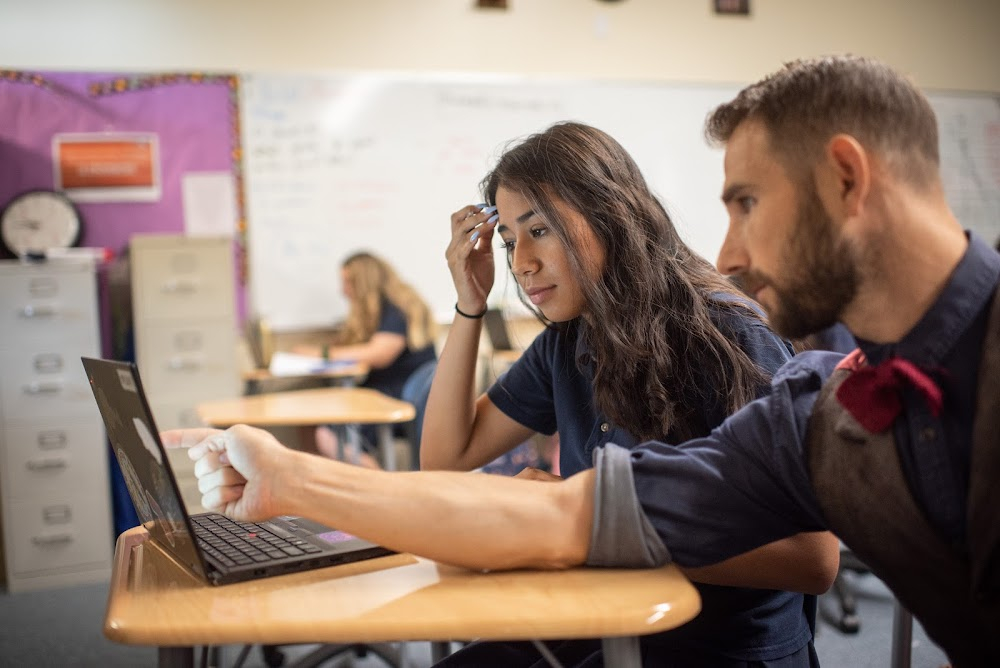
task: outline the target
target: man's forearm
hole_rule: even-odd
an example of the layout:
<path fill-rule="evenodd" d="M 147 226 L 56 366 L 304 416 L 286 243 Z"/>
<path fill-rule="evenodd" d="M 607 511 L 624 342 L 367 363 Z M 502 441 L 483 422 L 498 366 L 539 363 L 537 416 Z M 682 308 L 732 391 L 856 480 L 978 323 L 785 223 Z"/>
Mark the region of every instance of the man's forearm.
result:
<path fill-rule="evenodd" d="M 295 476 L 291 476 L 274 492 L 282 497 L 277 505 L 286 513 L 306 516 L 397 551 L 408 552 L 446 563 L 477 569 L 562 568 L 583 564 L 588 552 L 594 501 L 594 476 L 592 470 L 557 484 L 474 473 L 432 472 L 390 473 L 369 470 L 301 454 Z"/>

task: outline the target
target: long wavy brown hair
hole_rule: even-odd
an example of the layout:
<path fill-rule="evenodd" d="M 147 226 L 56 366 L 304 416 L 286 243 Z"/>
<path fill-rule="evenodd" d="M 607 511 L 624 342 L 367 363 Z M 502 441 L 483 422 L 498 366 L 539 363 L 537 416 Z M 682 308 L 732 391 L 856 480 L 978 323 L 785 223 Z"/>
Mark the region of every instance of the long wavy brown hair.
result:
<path fill-rule="evenodd" d="M 358 252 L 345 259 L 342 265 L 353 295 L 346 320 L 340 334 L 339 343 L 344 344 L 362 343 L 368 341 L 376 331 L 381 318 L 383 299 L 390 301 L 404 313 L 407 323 L 407 345 L 412 350 L 418 350 L 434 342 L 436 326 L 429 307 L 412 286 L 402 281 L 390 265 L 382 259 L 368 252 Z"/>
<path fill-rule="evenodd" d="M 493 204 L 499 186 L 523 196 L 563 243 L 589 304 L 583 315 L 562 327 L 568 331 L 576 328 L 589 349 L 594 365 L 594 392 L 597 409 L 641 440 L 662 439 L 668 433 L 685 439 L 702 434 L 707 427 L 701 418 L 704 398 L 716 396 L 731 413 L 757 397 L 768 376 L 749 356 L 714 325 L 709 308 L 744 309 L 752 318 L 760 317 L 751 306 L 732 302 L 736 288 L 707 261 L 689 248 L 681 239 L 666 210 L 650 190 L 636 163 L 620 144 L 604 132 L 584 124 L 566 122 L 530 136 L 506 151 L 481 186 L 487 202 Z M 582 215 L 606 251 L 606 263 L 601 278 L 592 282 L 553 202 L 557 197 Z M 520 294 L 523 302 L 546 326 L 555 327 Z"/>

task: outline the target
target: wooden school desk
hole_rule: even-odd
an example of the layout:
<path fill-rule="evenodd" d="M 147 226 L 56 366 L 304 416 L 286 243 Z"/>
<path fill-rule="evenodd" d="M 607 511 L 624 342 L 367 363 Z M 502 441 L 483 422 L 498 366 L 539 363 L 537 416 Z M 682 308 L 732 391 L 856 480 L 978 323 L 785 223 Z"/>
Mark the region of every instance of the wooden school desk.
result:
<path fill-rule="evenodd" d="M 411 403 L 395 399 L 370 388 L 346 387 L 324 387 L 311 389 L 250 395 L 231 399 L 202 402 L 196 408 L 199 417 L 210 426 L 223 428 L 237 424 L 246 424 L 259 427 L 278 426 L 308 426 L 330 424 L 347 425 L 378 424 L 378 444 L 385 468 L 395 470 L 395 452 L 391 431 L 392 424 L 410 421 L 415 417 L 415 409 Z M 356 438 L 357 430 L 348 430 Z"/>
<path fill-rule="evenodd" d="M 136 526 L 118 537 L 104 628 L 105 636 L 118 643 L 159 646 L 160 667 L 192 666 L 194 645 L 384 642 L 388 641 L 509 640 L 603 637 L 607 666 L 639 668 L 638 636 L 668 630 L 691 620 L 700 610 L 700 597 L 685 577 L 673 566 L 644 570 L 578 568 L 561 571 L 528 570 L 487 573 L 462 569 L 405 554 L 224 586 L 207 586 L 147 540 L 147 530 Z"/>

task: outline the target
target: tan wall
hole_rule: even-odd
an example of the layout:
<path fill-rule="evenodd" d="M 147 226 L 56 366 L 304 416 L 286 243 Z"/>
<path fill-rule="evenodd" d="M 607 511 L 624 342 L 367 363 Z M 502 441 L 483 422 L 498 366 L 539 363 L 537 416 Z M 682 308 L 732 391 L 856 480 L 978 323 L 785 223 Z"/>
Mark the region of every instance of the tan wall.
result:
<path fill-rule="evenodd" d="M 718 17 L 711 14 L 712 0 L 508 0 L 509 10 L 475 10 L 475 0 L 41 0 L 0 0 L 0 67 L 24 69 L 64 69 L 98 71 L 177 70 L 282 71 L 387 69 L 507 72 L 536 75 L 741 83 L 753 80 L 792 58 L 832 52 L 850 52 L 880 57 L 914 76 L 923 87 L 939 89 L 1000 91 L 1000 38 L 1000 1 L 989 0 L 752 0 L 752 18 Z"/>

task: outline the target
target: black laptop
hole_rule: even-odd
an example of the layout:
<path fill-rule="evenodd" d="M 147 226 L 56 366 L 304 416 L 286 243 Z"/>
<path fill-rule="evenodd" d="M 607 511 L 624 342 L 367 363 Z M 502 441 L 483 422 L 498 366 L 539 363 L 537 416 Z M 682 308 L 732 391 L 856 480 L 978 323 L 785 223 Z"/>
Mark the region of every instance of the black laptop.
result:
<path fill-rule="evenodd" d="M 394 552 L 349 534 L 302 517 L 283 516 L 256 523 L 234 521 L 218 513 L 188 515 L 142 388 L 137 367 L 129 363 L 83 357 L 82 360 L 130 495 L 140 520 L 158 546 L 209 583 L 219 585 L 380 557 Z"/>

